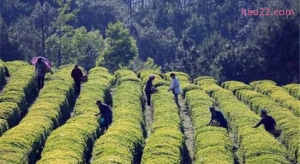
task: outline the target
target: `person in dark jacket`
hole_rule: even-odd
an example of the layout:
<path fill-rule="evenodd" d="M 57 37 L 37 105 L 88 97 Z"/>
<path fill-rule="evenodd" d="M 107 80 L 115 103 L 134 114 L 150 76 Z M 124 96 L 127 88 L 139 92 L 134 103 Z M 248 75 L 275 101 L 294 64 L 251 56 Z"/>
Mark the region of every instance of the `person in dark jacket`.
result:
<path fill-rule="evenodd" d="M 156 90 L 155 86 L 154 88 L 152 83 L 155 78 L 155 77 L 154 75 L 150 75 L 148 80 L 146 84 L 145 91 L 145 92 L 147 99 L 147 106 L 150 106 L 151 104 L 151 93 L 152 95 L 155 90 L 156 92 Z"/>
<path fill-rule="evenodd" d="M 35 70 L 37 73 L 37 80 L 38 88 L 39 90 L 43 88 L 44 84 L 45 76 L 47 68 L 46 64 L 42 61 L 42 58 L 39 58 L 37 61 L 37 62 L 35 66 Z"/>
<path fill-rule="evenodd" d="M 79 65 L 75 65 L 75 66 L 71 73 L 71 76 L 74 80 L 76 92 L 78 95 L 80 92 L 80 90 L 81 80 L 83 76 L 83 74 L 81 70 L 78 66 Z"/>
<path fill-rule="evenodd" d="M 100 119 L 104 119 L 104 123 L 102 123 L 100 124 L 101 128 L 106 128 L 103 130 L 107 130 L 112 122 L 112 112 L 109 106 L 103 103 L 102 103 L 99 99 L 96 103 L 100 111 L 99 113 L 95 114 L 95 116 L 101 115 Z"/>
<path fill-rule="evenodd" d="M 281 130 L 277 130 L 275 129 L 276 125 L 276 121 L 272 117 L 268 115 L 266 110 L 264 109 L 261 110 L 261 115 L 260 115 L 262 119 L 252 128 L 256 128 L 259 127 L 262 123 L 264 126 L 265 130 L 272 134 L 275 137 L 279 137 L 281 133 Z"/>
<path fill-rule="evenodd" d="M 221 111 L 214 110 L 216 109 L 214 107 L 210 107 L 209 109 L 211 113 L 211 119 L 209 123 L 206 125 L 217 126 L 222 127 L 227 129 L 228 132 L 228 126 L 227 121 L 223 115 Z"/>

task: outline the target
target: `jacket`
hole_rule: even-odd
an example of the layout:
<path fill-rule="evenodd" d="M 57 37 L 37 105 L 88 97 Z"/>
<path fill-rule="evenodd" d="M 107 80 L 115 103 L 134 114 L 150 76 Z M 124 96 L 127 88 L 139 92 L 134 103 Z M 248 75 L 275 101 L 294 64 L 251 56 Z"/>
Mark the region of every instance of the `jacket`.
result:
<path fill-rule="evenodd" d="M 170 86 L 170 90 L 174 91 L 173 92 L 173 93 L 178 94 L 182 93 L 182 91 L 180 87 L 180 83 L 177 77 L 174 78 L 174 80 L 173 78 Z"/>

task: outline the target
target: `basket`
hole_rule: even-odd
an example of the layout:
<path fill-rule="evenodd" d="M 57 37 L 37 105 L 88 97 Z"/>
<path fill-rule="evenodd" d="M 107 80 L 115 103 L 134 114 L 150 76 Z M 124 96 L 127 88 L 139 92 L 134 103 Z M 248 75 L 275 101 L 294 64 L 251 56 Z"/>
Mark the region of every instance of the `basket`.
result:
<path fill-rule="evenodd" d="M 98 120 L 98 122 L 100 125 L 100 127 L 104 127 L 106 124 L 105 118 L 104 117 L 100 117 Z"/>

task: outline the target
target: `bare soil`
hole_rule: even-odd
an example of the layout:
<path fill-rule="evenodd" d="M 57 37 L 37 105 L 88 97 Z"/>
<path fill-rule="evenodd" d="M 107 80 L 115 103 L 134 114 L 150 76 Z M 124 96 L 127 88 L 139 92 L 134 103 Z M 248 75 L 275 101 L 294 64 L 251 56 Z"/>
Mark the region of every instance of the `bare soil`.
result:
<path fill-rule="evenodd" d="M 185 100 L 180 97 L 179 99 L 179 103 L 181 107 L 179 110 L 179 112 L 182 123 L 183 132 L 185 136 L 186 147 L 187 151 L 184 157 L 184 162 L 185 164 L 189 164 L 193 163 L 194 159 L 194 153 L 195 155 L 194 147 L 195 143 L 194 136 L 194 129 L 190 110 L 186 104 Z"/>

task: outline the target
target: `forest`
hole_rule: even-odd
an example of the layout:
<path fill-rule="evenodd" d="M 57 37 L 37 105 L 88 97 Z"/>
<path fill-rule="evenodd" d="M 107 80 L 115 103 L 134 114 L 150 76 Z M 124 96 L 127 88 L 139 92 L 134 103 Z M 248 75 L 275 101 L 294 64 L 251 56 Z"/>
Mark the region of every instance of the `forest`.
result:
<path fill-rule="evenodd" d="M 67 64 L 78 64 L 86 70 L 92 69 L 95 65 L 104 66 L 114 71 L 120 68 L 129 68 L 135 72 L 147 69 L 159 69 L 164 72 L 171 71 L 180 71 L 188 73 L 192 78 L 208 75 L 213 77 L 219 81 L 236 80 L 247 83 L 254 80 L 269 79 L 274 81 L 281 85 L 294 82 L 299 83 L 299 0 L 293 0 L 156 0 L 22 0 L 18 1 L 6 0 L 0 0 L 0 57 L 3 61 L 24 60 L 29 62 L 33 56 L 44 56 L 52 61 L 55 67 Z M 270 10 L 271 14 L 274 10 L 293 11 L 291 12 L 284 12 L 280 15 L 254 14 L 242 15 L 242 9 L 249 10 Z"/>

